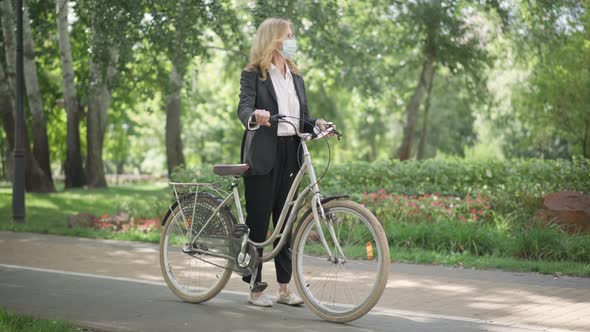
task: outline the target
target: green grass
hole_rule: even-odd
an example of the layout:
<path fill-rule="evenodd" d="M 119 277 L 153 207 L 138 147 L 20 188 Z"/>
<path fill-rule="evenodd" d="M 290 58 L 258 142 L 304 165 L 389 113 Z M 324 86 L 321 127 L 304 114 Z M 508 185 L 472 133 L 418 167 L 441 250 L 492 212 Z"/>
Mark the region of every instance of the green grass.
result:
<path fill-rule="evenodd" d="M 5 230 L 86 237 L 155 242 L 159 241 L 159 232 L 146 233 L 139 231 L 132 231 L 124 233 L 115 233 L 105 230 L 98 230 L 78 227 L 74 228 L 68 228 L 68 217 L 80 212 L 93 214 L 99 216 L 106 214 L 111 215 L 120 211 L 130 210 L 134 216 L 161 218 L 169 203 L 169 199 L 167 185 L 163 184 L 140 185 L 129 185 L 89 190 L 77 189 L 48 194 L 35 194 L 27 193 L 25 197 L 26 205 L 26 224 L 16 224 L 12 222 L 12 189 L 6 186 L 0 187 L 0 229 Z"/>
<path fill-rule="evenodd" d="M 586 263 L 562 261 L 528 260 L 505 257 L 492 255 L 488 256 L 476 256 L 468 254 L 450 253 L 444 253 L 429 250 L 400 248 L 390 248 L 392 261 L 410 263 L 445 265 L 468 268 L 502 270 L 520 272 L 536 272 L 544 274 L 553 274 L 586 277 L 590 277 L 590 264 Z"/>
<path fill-rule="evenodd" d="M 50 320 L 38 319 L 30 316 L 15 314 L 0 308 L 0 332 L 62 332 L 87 331 L 87 330 L 76 327 L 70 323 L 57 320 Z"/>

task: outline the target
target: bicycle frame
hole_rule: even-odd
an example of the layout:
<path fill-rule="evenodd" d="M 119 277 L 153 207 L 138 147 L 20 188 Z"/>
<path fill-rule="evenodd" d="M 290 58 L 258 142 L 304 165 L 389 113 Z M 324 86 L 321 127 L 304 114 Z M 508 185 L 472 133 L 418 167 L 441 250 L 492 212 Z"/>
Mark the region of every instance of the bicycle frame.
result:
<path fill-rule="evenodd" d="M 313 193 L 311 201 L 312 213 L 317 225 L 318 235 L 322 243 L 329 254 L 331 260 L 335 259 L 325 239 L 325 236 L 320 225 L 320 215 L 325 219 L 325 214 L 321 204 L 321 195 L 317 181 L 310 154 L 308 149 L 306 143 L 312 139 L 312 135 L 308 134 L 297 134 L 301 139 L 301 145 L 303 152 L 303 162 L 292 184 L 285 202 L 282 209 L 278 222 L 271 235 L 265 242 L 255 242 L 249 239 L 247 240 L 257 248 L 264 248 L 270 245 L 278 238 L 280 238 L 278 245 L 269 253 L 261 257 L 261 261 L 265 262 L 274 258 L 285 244 L 287 236 L 283 236 L 286 232 L 290 232 L 297 216 L 309 192 Z M 231 193 L 226 196 L 218 207 L 213 211 L 212 215 L 202 228 L 205 229 L 207 225 L 222 207 L 228 205 L 232 198 L 236 207 L 239 224 L 244 224 L 245 220 L 243 214 L 237 184 L 239 177 L 232 177 L 231 184 Z M 306 172 L 309 174 L 310 184 L 299 193 L 299 195 L 295 201 L 292 201 L 302 180 Z M 346 260 L 339 243 L 335 240 L 335 248 L 342 257 L 341 262 Z M 332 223 L 328 219 L 328 229 L 333 239 L 336 239 Z M 191 241 L 192 245 L 199 236 L 201 231 Z M 282 233 L 281 230 L 286 221 L 286 225 Z M 291 214 L 288 213 L 292 205 Z"/>

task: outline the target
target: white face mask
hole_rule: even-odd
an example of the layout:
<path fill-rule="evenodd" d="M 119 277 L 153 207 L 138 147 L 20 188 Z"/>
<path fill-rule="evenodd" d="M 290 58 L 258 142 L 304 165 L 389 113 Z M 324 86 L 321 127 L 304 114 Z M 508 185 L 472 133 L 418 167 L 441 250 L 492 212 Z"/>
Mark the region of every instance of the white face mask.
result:
<path fill-rule="evenodd" d="M 284 39 L 282 43 L 283 48 L 282 50 L 278 50 L 281 55 L 287 59 L 289 59 L 296 55 L 297 51 L 297 44 L 295 39 Z"/>

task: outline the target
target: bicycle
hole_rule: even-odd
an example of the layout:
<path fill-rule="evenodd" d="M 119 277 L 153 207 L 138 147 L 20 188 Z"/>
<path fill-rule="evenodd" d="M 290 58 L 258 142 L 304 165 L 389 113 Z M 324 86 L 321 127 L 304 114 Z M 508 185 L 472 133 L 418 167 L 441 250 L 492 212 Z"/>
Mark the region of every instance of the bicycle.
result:
<path fill-rule="evenodd" d="M 286 242 L 286 234 L 291 231 L 310 194 L 309 206 L 299 219 L 300 221 L 294 231 L 292 250 L 293 277 L 296 288 L 307 306 L 322 319 L 335 322 L 349 322 L 360 318 L 372 309 L 381 297 L 389 276 L 390 257 L 389 246 L 383 229 L 376 217 L 365 207 L 350 200 L 348 195 L 322 196 L 306 143 L 335 133 L 339 138 L 343 135 L 330 125 L 326 130 L 315 134 L 299 133 L 303 155 L 303 161 L 291 187 L 276 227 L 266 241 L 258 243 L 248 239 L 249 230 L 244 221 L 238 189 L 238 182 L 241 176 L 245 175 L 249 167 L 245 164 L 225 165 L 214 165 L 214 174 L 231 177 L 228 194 L 218 185 L 207 183 L 189 183 L 171 182 L 175 199 L 162 221 L 162 234 L 160 244 L 160 265 L 167 285 L 180 299 L 193 303 L 204 302 L 214 297 L 224 288 L 233 272 L 243 275 L 252 275 L 250 289 L 254 291 L 263 291 L 267 283 L 256 283 L 257 264 L 268 261 L 276 255 Z M 256 249 L 270 246 L 276 239 L 280 239 L 278 244 L 271 252 L 259 257 Z M 305 173 L 309 175 L 309 184 L 295 197 Z M 270 122 L 287 121 L 284 116 L 273 115 Z"/>

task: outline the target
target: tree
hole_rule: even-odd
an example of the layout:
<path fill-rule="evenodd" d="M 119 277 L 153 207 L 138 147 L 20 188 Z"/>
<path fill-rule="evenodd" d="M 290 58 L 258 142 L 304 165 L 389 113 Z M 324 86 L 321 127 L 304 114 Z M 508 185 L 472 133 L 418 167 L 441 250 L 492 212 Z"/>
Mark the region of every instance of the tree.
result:
<path fill-rule="evenodd" d="M 47 131 L 47 118 L 43 106 L 43 102 L 39 86 L 39 82 L 37 74 L 37 67 L 35 59 L 35 49 L 30 22 L 28 8 L 25 2 L 23 10 L 23 30 L 24 40 L 23 44 L 24 62 L 24 76 L 29 108 L 32 118 L 33 154 L 53 187 L 52 173 L 50 164 L 49 145 Z"/>
<path fill-rule="evenodd" d="M 108 111 L 110 107 L 117 70 L 123 68 L 132 55 L 131 50 L 132 45 L 138 41 L 138 26 L 143 16 L 143 7 L 140 0 L 126 1 L 122 2 L 113 0 L 106 1 L 98 0 L 86 0 L 81 3 L 81 13 L 84 17 L 90 29 L 89 41 L 92 54 L 89 61 L 89 86 L 87 120 L 87 149 L 86 170 L 87 184 L 91 187 L 107 187 L 104 170 L 103 151 L 105 133 L 108 121 Z"/>
<path fill-rule="evenodd" d="M 420 0 L 413 2 L 396 2 L 392 9 L 391 15 L 392 21 L 403 26 L 406 33 L 402 41 L 404 46 L 416 47 L 422 59 L 422 68 L 412 96 L 406 107 L 406 119 L 402 143 L 396 152 L 401 161 L 411 158 L 412 144 L 415 134 L 419 110 L 426 92 L 433 83 L 435 68 L 446 67 L 450 69 L 453 74 L 464 73 L 470 77 L 473 83 L 481 88 L 485 82 L 482 78 L 485 67 L 490 63 L 488 54 L 481 44 L 479 32 L 467 21 L 483 9 L 496 11 L 502 19 L 507 15 L 497 1 L 478 1 L 474 2 L 462 1 L 443 2 L 439 0 L 431 1 Z"/>
<path fill-rule="evenodd" d="M 13 155 L 15 134 L 13 108 L 14 103 L 12 94 L 9 87 L 3 66 L 0 64 L 0 106 L 0 117 L 6 138 L 6 143 L 3 142 L 2 147 L 6 148 L 7 155 L 2 159 L 4 176 L 8 179 L 13 179 L 14 162 Z"/>
<path fill-rule="evenodd" d="M 586 158 L 590 158 L 590 116 L 588 110 L 590 103 L 590 51 L 588 25 L 584 32 L 576 33 L 566 38 L 558 45 L 543 54 L 544 61 L 539 63 L 534 67 L 528 82 L 519 89 L 518 93 L 514 98 L 514 103 L 517 108 L 517 118 L 524 123 L 531 129 L 528 140 L 532 145 L 544 150 L 557 141 L 561 140 L 567 142 L 568 155 L 579 154 Z"/>
<path fill-rule="evenodd" d="M 513 40 L 521 62 L 529 72 L 527 77 L 516 84 L 511 98 L 513 110 L 502 115 L 498 124 L 509 142 L 504 149 L 507 154 L 520 157 L 565 158 L 578 154 L 588 158 L 590 154 L 590 118 L 587 113 L 590 93 L 589 66 L 590 48 L 587 43 L 590 38 L 590 15 L 582 3 L 573 0 L 543 1 L 528 0 L 522 2 L 518 8 L 517 16 L 523 19 L 514 22 L 514 31 L 510 36 Z"/>
<path fill-rule="evenodd" d="M 74 81 L 75 75 L 73 67 L 72 51 L 68 29 L 68 13 L 69 9 L 67 0 L 56 0 L 56 6 L 57 26 L 62 74 L 64 90 L 64 100 L 67 116 L 66 151 L 66 157 L 64 170 L 65 174 L 65 187 L 70 188 L 83 187 L 86 183 L 85 175 L 82 162 L 80 136 L 79 124 L 80 118 L 80 108 L 76 86 Z"/>
<path fill-rule="evenodd" d="M 166 91 L 166 150 L 168 174 L 171 175 L 175 168 L 186 164 L 183 152 L 181 117 L 182 110 L 181 91 L 189 63 L 196 55 L 207 59 L 210 44 L 214 39 L 212 32 L 224 42 L 234 47 L 231 42 L 236 42 L 241 39 L 237 25 L 238 19 L 229 1 L 216 1 L 212 2 L 183 0 L 179 1 L 166 1 L 150 2 L 151 20 L 148 25 L 148 36 L 155 46 L 157 50 L 166 54 L 170 63 L 169 76 Z"/>
<path fill-rule="evenodd" d="M 10 130 L 6 122 L 14 119 L 15 106 L 16 76 L 16 38 L 14 32 L 16 26 L 14 22 L 13 7 L 9 0 L 0 0 L 0 13 L 2 21 L 3 38 L 6 64 L 6 72 L 2 69 L 2 80 L 5 84 L 2 90 L 7 92 L 10 102 L 4 106 L 4 128 Z M 49 168 L 49 154 L 47 146 L 47 132 L 44 126 L 45 122 L 43 110 L 39 103 L 41 99 L 36 78 L 36 67 L 30 63 L 32 55 L 34 60 L 34 52 L 32 48 L 32 35 L 30 29 L 25 29 L 24 38 L 28 41 L 24 42 L 26 67 L 30 66 L 25 72 L 25 83 L 29 99 L 29 108 L 33 114 L 33 129 L 34 139 L 42 160 L 46 161 L 45 168 Z M 55 190 L 50 174 L 50 170 L 44 170 L 31 148 L 26 123 L 24 136 L 25 152 L 25 187 L 27 191 L 42 192 L 51 192 Z M 46 155 L 43 147 L 47 148 Z M 7 136 L 12 135 L 6 131 Z M 15 146 L 8 144 L 11 148 Z"/>

